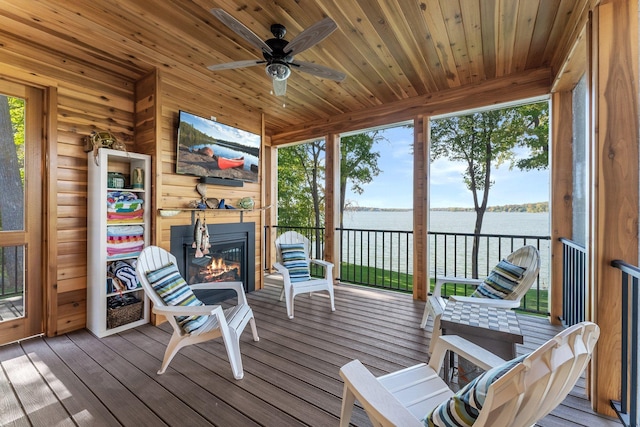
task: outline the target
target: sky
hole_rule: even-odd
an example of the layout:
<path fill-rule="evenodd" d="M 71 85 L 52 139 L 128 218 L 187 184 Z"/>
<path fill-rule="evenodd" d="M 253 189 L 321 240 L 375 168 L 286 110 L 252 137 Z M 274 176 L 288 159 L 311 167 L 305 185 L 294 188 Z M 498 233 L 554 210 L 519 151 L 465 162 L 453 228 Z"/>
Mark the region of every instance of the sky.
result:
<path fill-rule="evenodd" d="M 386 139 L 377 143 L 373 148 L 380 152 L 379 166 L 382 171 L 371 183 L 364 186 L 364 193 L 360 195 L 355 194 L 348 189 L 347 200 L 354 201 L 355 206 L 383 208 L 413 208 L 413 163 L 411 149 L 413 141 L 413 130 L 409 128 L 397 127 L 384 130 L 382 134 Z M 549 170 L 524 172 L 517 169 L 509 170 L 508 165 L 504 165 L 497 169 L 492 169 L 492 178 L 495 182 L 489 193 L 488 206 L 542 202 L 549 201 Z M 463 182 L 464 165 L 440 159 L 431 164 L 430 177 L 430 208 L 464 207 L 468 208 L 473 207 L 473 196 Z"/>

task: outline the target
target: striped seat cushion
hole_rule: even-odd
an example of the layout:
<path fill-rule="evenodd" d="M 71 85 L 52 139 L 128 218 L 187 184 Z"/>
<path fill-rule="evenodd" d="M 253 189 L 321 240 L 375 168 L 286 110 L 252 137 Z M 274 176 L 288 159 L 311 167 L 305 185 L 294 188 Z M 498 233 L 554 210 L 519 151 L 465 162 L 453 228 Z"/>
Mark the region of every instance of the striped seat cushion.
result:
<path fill-rule="evenodd" d="M 523 355 L 487 371 L 468 384 L 450 398 L 442 403 L 438 406 L 422 420 L 425 427 L 463 427 L 472 426 L 478 417 L 481 409 L 483 408 L 489 388 L 494 382 L 524 360 L 527 355 Z"/>
<path fill-rule="evenodd" d="M 474 297 L 500 299 L 507 299 L 512 292 L 520 283 L 524 275 L 526 268 L 515 265 L 506 260 L 501 260 L 484 281 L 470 296 Z"/>
<path fill-rule="evenodd" d="M 282 263 L 289 272 L 291 282 L 298 282 L 310 280 L 310 274 L 309 263 L 305 251 L 304 243 L 296 243 L 286 244 L 284 243 L 280 245 L 281 256 L 282 258 Z"/>
<path fill-rule="evenodd" d="M 172 306 L 202 306 L 205 304 L 199 300 L 185 281 L 180 274 L 178 269 L 175 264 L 170 263 L 160 268 L 146 273 L 147 278 L 154 289 L 167 305 Z M 205 324 L 209 316 L 177 316 L 175 317 L 178 324 L 185 333 L 192 333 Z"/>

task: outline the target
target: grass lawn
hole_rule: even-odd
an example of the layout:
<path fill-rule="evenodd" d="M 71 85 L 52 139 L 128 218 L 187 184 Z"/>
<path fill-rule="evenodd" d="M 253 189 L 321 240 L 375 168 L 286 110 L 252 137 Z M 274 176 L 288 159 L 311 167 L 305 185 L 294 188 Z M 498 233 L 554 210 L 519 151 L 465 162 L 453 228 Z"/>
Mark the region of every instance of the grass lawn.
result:
<path fill-rule="evenodd" d="M 346 283 L 352 283 L 367 286 L 392 290 L 409 293 L 413 291 L 413 275 L 393 272 L 376 268 L 345 263 L 342 263 L 340 267 L 340 280 Z M 538 291 L 532 287 L 527 293 L 523 300 L 523 307 L 518 311 L 524 311 L 531 312 L 542 315 L 546 315 L 548 311 L 548 290 L 542 290 Z M 474 287 L 461 285 L 445 284 L 442 289 L 443 295 L 463 295 L 468 296 L 474 291 Z M 432 293 L 435 283 L 435 279 L 431 278 L 430 290 Z"/>

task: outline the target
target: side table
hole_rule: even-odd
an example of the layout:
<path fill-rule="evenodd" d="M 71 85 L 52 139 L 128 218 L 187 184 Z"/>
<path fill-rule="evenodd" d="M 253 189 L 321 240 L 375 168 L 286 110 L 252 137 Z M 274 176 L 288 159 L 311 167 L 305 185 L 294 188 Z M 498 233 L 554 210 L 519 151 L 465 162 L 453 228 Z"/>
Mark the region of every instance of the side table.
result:
<path fill-rule="evenodd" d="M 523 344 L 523 338 L 515 311 L 452 300 L 448 300 L 440 322 L 443 335 L 458 335 L 480 346 L 506 360 L 510 360 L 516 357 L 516 344 Z M 445 378 L 449 376 L 448 368 L 453 366 L 453 356 L 448 367 L 445 363 Z"/>

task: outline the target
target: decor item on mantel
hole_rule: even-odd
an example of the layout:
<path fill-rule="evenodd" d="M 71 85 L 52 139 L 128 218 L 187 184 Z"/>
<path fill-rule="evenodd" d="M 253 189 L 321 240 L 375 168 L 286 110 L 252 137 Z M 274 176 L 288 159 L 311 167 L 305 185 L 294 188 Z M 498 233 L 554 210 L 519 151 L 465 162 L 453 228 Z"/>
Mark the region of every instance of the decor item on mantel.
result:
<path fill-rule="evenodd" d="M 243 197 L 238 203 L 238 207 L 242 209 L 253 209 L 255 204 L 253 199 L 250 197 Z"/>

